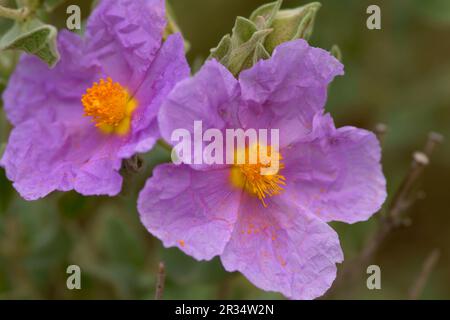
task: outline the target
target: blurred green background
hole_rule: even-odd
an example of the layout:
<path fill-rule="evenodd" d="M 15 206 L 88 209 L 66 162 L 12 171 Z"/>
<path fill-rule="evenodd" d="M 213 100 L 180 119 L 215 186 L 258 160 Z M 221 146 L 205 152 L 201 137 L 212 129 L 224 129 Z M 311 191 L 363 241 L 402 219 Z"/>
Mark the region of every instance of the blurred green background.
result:
<path fill-rule="evenodd" d="M 0 168 L 0 299 L 104 299 L 153 299 L 158 262 L 165 261 L 167 270 L 165 299 L 252 299 L 283 298 L 277 294 L 260 291 L 239 274 L 226 273 L 217 258 L 210 262 L 198 262 L 174 249 L 164 249 L 159 241 L 149 234 L 139 222 L 136 206 L 137 192 L 141 189 L 153 166 L 168 159 L 164 150 L 157 148 L 145 156 L 145 167 L 138 175 L 126 177 L 126 192 L 116 198 L 80 196 L 73 192 L 53 194 L 44 200 L 29 203 L 20 199 Z M 343 53 L 346 75 L 337 79 L 331 87 L 327 107 L 339 126 L 350 125 L 371 129 L 379 122 L 387 123 L 389 130 L 384 142 L 383 161 L 390 198 L 409 168 L 412 152 L 423 147 L 428 132 L 432 130 L 450 136 L 450 0 L 397 0 L 393 1 L 323 0 L 310 44 L 327 49 L 338 43 Z M 425 191 L 426 197 L 417 202 L 408 212 L 412 222 L 411 226 L 395 231 L 383 244 L 373 261 L 382 268 L 382 290 L 367 290 L 365 272 L 361 273 L 354 285 L 344 285 L 332 298 L 393 299 L 407 298 L 409 289 L 417 278 L 425 259 L 434 248 L 440 248 L 441 256 L 420 298 L 427 299 L 450 299 L 450 149 L 445 141 L 437 150 L 420 182 L 420 188 Z M 172 5 L 184 35 L 192 45 L 188 55 L 191 65 L 196 65 L 208 56 L 210 48 L 215 46 L 223 35 L 230 32 L 237 15 L 248 16 L 254 8 L 268 1 L 244 0 L 171 0 Z M 377 222 L 375 218 L 370 221 L 353 225 L 333 224 L 340 236 L 347 262 L 359 252 Z M 382 9 L 382 30 L 369 31 L 366 27 L 366 7 L 377 3 Z M 82 272 L 82 290 L 69 291 L 66 287 L 66 267 L 71 264 L 80 265 Z M 11 70 L 7 66 L 17 58 L 15 54 L 0 52 L 0 93 L 3 89 Z M 66 1 L 50 14 L 47 21 L 61 28 L 65 26 L 65 8 L 74 2 Z M 10 128 L 0 109 L 0 145 L 6 142 Z M 82 8 L 83 19 L 87 18 L 92 1 L 76 1 Z M 294 7 L 308 2 L 285 0 L 284 7 Z M 0 34 L 4 33 L 10 22 L 0 18 Z"/>

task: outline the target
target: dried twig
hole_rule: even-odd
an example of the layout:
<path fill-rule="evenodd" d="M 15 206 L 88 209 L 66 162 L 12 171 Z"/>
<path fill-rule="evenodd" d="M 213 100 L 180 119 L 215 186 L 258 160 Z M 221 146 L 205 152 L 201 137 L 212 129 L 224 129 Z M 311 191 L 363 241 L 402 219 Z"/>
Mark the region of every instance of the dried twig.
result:
<path fill-rule="evenodd" d="M 428 136 L 428 139 L 424 149 L 424 153 L 429 157 L 430 157 L 434 150 L 437 145 L 443 142 L 444 139 L 442 135 L 438 133 L 434 132 L 430 132 Z"/>
<path fill-rule="evenodd" d="M 409 294 L 409 299 L 414 300 L 418 299 L 423 291 L 431 273 L 435 267 L 440 257 L 440 249 L 434 249 L 429 255 L 424 262 L 422 269 L 416 281 L 411 288 Z"/>
<path fill-rule="evenodd" d="M 369 239 L 359 256 L 354 259 L 342 272 L 332 289 L 330 295 L 339 287 L 344 280 L 353 281 L 357 275 L 361 274 L 361 270 L 368 265 L 380 246 L 386 238 L 393 230 L 405 225 L 409 224 L 409 220 L 403 216 L 405 211 L 410 208 L 413 203 L 419 198 L 420 194 L 413 192 L 415 184 L 421 175 L 424 169 L 429 163 L 429 159 L 437 144 L 443 141 L 442 136 L 436 133 L 430 133 L 426 144 L 424 148 L 423 152 L 418 151 L 413 154 L 413 159 L 408 173 L 394 196 L 392 201 L 387 210 L 387 214 L 380 219 L 378 228 Z"/>
<path fill-rule="evenodd" d="M 388 217 L 391 221 L 390 222 L 395 226 L 401 225 L 401 216 L 404 211 L 410 207 L 416 198 L 412 196 L 412 191 L 415 183 L 421 175 L 424 169 L 429 163 L 429 157 L 423 152 L 416 151 L 413 155 L 413 160 L 409 171 L 406 177 L 403 181 L 393 199 L 388 209 Z"/>
<path fill-rule="evenodd" d="M 375 253 L 378 248 L 389 233 L 394 229 L 402 226 L 408 223 L 403 214 L 415 201 L 418 197 L 413 192 L 415 184 L 421 175 L 424 169 L 429 163 L 429 159 L 437 144 L 443 141 L 442 136 L 436 133 L 430 133 L 423 152 L 418 151 L 413 153 L 413 160 L 409 171 L 393 198 L 392 202 L 388 208 L 386 216 L 382 219 L 379 229 L 369 241 L 362 253 L 359 261 L 364 265 Z"/>
<path fill-rule="evenodd" d="M 384 138 L 388 130 L 388 128 L 386 124 L 382 123 L 379 123 L 375 125 L 374 131 L 377 137 L 380 142 L 380 144 L 382 144 L 384 140 Z"/>
<path fill-rule="evenodd" d="M 163 262 L 160 262 L 158 270 L 156 285 L 155 298 L 155 300 L 161 300 L 163 296 L 164 291 L 165 277 L 165 266 Z"/>

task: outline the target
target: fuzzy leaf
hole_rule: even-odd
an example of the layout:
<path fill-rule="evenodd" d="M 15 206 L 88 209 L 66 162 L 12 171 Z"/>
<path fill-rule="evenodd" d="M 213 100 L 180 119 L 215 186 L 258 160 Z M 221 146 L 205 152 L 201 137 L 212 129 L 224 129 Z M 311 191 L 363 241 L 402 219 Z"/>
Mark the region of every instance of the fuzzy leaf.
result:
<path fill-rule="evenodd" d="M 311 9 L 302 20 L 299 26 L 296 34 L 295 34 L 293 39 L 297 39 L 302 38 L 307 40 L 311 37 L 313 30 L 314 23 L 316 12 L 314 9 Z"/>
<path fill-rule="evenodd" d="M 281 7 L 283 1 L 282 0 L 278 0 L 278 1 L 271 3 L 266 4 L 261 6 L 252 13 L 250 17 L 250 20 L 257 24 L 260 29 L 265 28 L 267 28 L 271 26 L 273 22 L 273 20 Z M 263 19 L 262 20 L 257 17 L 262 17 Z"/>
<path fill-rule="evenodd" d="M 255 32 L 249 41 L 241 45 L 237 48 L 231 52 L 230 57 L 228 64 L 228 68 L 233 75 L 237 75 L 243 70 L 247 69 L 252 65 L 254 52 L 259 43 L 263 43 L 268 34 L 269 34 L 273 31 L 270 29 L 266 29 Z"/>
<path fill-rule="evenodd" d="M 227 61 L 226 61 L 231 50 L 231 36 L 227 33 L 221 40 L 216 48 L 211 49 L 209 58 L 207 59 L 215 59 L 225 65 L 226 65 Z"/>
<path fill-rule="evenodd" d="M 265 47 L 271 54 L 275 48 L 277 46 L 282 43 L 300 38 L 308 40 L 312 33 L 316 14 L 321 6 L 317 1 L 298 8 L 292 9 L 280 10 L 277 14 L 271 26 L 275 30 L 266 38 Z"/>
<path fill-rule="evenodd" d="M 231 39 L 233 48 L 234 47 L 236 47 L 250 40 L 254 33 L 257 32 L 257 28 L 255 24 L 250 20 L 247 19 L 243 17 L 237 17 L 236 20 L 235 25 L 232 31 L 232 37 Z"/>
<path fill-rule="evenodd" d="M 256 47 L 253 58 L 253 65 L 257 63 L 259 60 L 263 60 L 271 58 L 270 57 L 270 55 L 261 43 L 258 43 L 258 44 Z"/>
<path fill-rule="evenodd" d="M 37 56 L 44 61 L 51 67 L 55 65 L 59 59 L 59 55 L 56 44 L 57 29 L 50 25 L 44 24 L 35 18 L 21 23 L 16 22 L 0 41 L 0 50 L 13 49 L 21 50 L 27 53 L 36 55 Z"/>

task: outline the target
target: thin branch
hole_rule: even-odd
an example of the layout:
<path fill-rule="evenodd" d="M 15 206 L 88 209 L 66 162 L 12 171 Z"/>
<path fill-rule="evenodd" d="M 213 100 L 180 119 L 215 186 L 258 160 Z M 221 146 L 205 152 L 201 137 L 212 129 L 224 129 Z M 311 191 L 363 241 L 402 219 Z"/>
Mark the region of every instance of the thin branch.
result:
<path fill-rule="evenodd" d="M 21 21 L 28 17 L 29 13 L 30 13 L 29 8 L 25 7 L 18 9 L 14 9 L 5 7 L 1 5 L 0 6 L 0 17 L 8 18 L 9 19 Z"/>
<path fill-rule="evenodd" d="M 172 146 L 171 146 L 166 142 L 163 140 L 161 139 L 157 141 L 157 144 L 164 149 L 170 152 L 172 152 Z"/>
<path fill-rule="evenodd" d="M 387 211 L 387 215 L 382 220 L 378 230 L 367 244 L 360 257 L 360 262 L 364 265 L 369 260 L 370 260 L 388 234 L 395 228 L 403 226 L 408 223 L 403 214 L 418 198 L 417 194 L 413 194 L 413 188 L 423 172 L 424 168 L 429 165 L 430 160 L 429 160 L 437 144 L 443 142 L 443 137 L 437 133 L 432 132 L 428 136 L 423 152 L 418 151 L 413 154 L 413 160 L 408 173 L 394 196 L 392 201 Z"/>
<path fill-rule="evenodd" d="M 409 299 L 413 300 L 417 300 L 420 296 L 423 291 L 431 273 L 435 267 L 440 257 L 440 249 L 434 249 L 429 255 L 424 262 L 422 269 L 416 281 L 410 290 L 409 295 Z"/>
<path fill-rule="evenodd" d="M 388 235 L 395 229 L 404 225 L 404 217 L 402 217 L 402 213 L 410 207 L 414 201 L 410 196 L 412 188 L 422 173 L 425 166 L 429 163 L 428 158 L 423 152 L 415 152 L 413 155 L 413 160 L 409 171 L 393 199 L 391 204 L 388 208 L 387 213 L 380 221 L 379 227 L 369 240 L 357 260 L 354 266 L 362 267 L 366 266 L 375 254 L 378 249 Z"/>
<path fill-rule="evenodd" d="M 160 262 L 158 270 L 156 286 L 155 299 L 156 300 L 162 300 L 163 295 L 164 291 L 165 279 L 165 266 L 163 262 Z"/>
<path fill-rule="evenodd" d="M 409 224 L 410 220 L 403 215 L 422 194 L 413 192 L 414 188 L 424 169 L 430 163 L 429 158 L 432 154 L 437 144 L 441 143 L 443 140 L 442 136 L 436 133 L 430 133 L 426 144 L 422 152 L 418 151 L 413 154 L 411 166 L 405 178 L 394 196 L 390 205 L 388 206 L 386 215 L 381 218 L 377 229 L 367 241 L 365 246 L 359 255 L 344 268 L 340 276 L 327 296 L 331 296 L 342 283 L 343 281 L 347 280 L 351 282 L 360 274 L 362 269 L 369 264 L 375 254 L 388 235 L 395 229 Z"/>
<path fill-rule="evenodd" d="M 429 159 L 427 155 L 423 152 L 418 151 L 413 154 L 413 160 L 409 171 L 406 177 L 403 181 L 393 199 L 388 209 L 388 217 L 394 225 L 401 224 L 401 214 L 405 211 L 411 206 L 415 199 L 414 197 L 411 197 L 411 193 L 416 182 L 421 175 L 424 169 L 429 163 Z"/>
<path fill-rule="evenodd" d="M 436 146 L 442 143 L 444 139 L 442 135 L 438 133 L 434 132 L 430 132 L 428 136 L 428 139 L 424 149 L 424 152 L 429 158 L 434 151 Z"/>
<path fill-rule="evenodd" d="M 386 124 L 382 123 L 377 123 L 374 129 L 374 131 L 381 145 L 384 141 L 384 138 L 388 130 L 388 128 Z"/>

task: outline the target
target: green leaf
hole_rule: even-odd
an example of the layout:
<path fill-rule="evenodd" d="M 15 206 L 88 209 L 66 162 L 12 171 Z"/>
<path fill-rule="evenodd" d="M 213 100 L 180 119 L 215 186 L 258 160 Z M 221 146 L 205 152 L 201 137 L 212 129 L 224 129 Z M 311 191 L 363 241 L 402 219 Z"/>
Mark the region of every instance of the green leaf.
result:
<path fill-rule="evenodd" d="M 270 28 L 265 30 L 261 30 L 254 33 L 250 40 L 240 46 L 231 52 L 228 64 L 228 68 L 233 75 L 237 75 L 242 71 L 252 66 L 253 60 L 253 55 L 259 43 L 263 43 L 265 38 L 273 31 Z"/>
<path fill-rule="evenodd" d="M 225 60 L 231 52 L 232 46 L 231 36 L 228 34 L 222 38 L 217 47 L 214 48 L 210 50 L 210 55 L 207 59 L 215 59 L 225 65 L 226 65 L 226 61 Z"/>
<path fill-rule="evenodd" d="M 284 10 L 280 10 L 277 14 L 270 27 L 275 30 L 266 38 L 265 47 L 271 54 L 276 46 L 285 42 L 301 38 L 308 40 L 312 33 L 317 12 L 321 6 L 319 2 L 314 2 L 298 8 Z"/>
<path fill-rule="evenodd" d="M 316 11 L 313 9 L 308 11 L 306 15 L 302 20 L 298 28 L 297 32 L 294 36 L 293 39 L 298 39 L 302 38 L 307 40 L 311 37 L 313 30 Z"/>
<path fill-rule="evenodd" d="M 268 53 L 263 44 L 259 43 L 258 43 L 255 50 L 253 60 L 253 65 L 257 63 L 259 60 L 263 60 L 271 58 L 270 57 L 270 53 Z"/>
<path fill-rule="evenodd" d="M 236 47 L 250 40 L 254 33 L 258 30 L 255 24 L 251 21 L 245 18 L 241 17 L 237 17 L 236 20 L 235 25 L 232 31 L 232 37 L 231 39 L 233 48 L 234 47 Z"/>
<path fill-rule="evenodd" d="M 261 6 L 252 13 L 250 17 L 250 20 L 257 24 L 260 29 L 265 28 L 267 28 L 271 26 L 276 15 L 280 9 L 283 1 L 282 0 L 278 0 L 278 1 L 271 3 L 266 4 Z M 257 17 L 262 17 L 262 19 L 261 19 Z"/>
<path fill-rule="evenodd" d="M 22 23 L 16 22 L 0 41 L 0 50 L 12 49 L 21 50 L 37 56 L 45 62 L 51 67 L 55 65 L 59 59 L 59 55 L 56 44 L 57 29 L 50 25 L 44 24 L 37 19 L 32 19 Z"/>
<path fill-rule="evenodd" d="M 282 0 L 277 1 L 261 6 L 252 13 L 249 19 L 241 17 L 237 17 L 231 36 L 227 35 L 222 38 L 218 46 L 211 50 L 210 59 L 214 58 L 221 62 L 233 75 L 237 75 L 242 71 L 251 67 L 261 59 L 268 59 L 275 48 L 282 43 L 301 38 L 305 39 L 309 39 L 313 30 L 316 14 L 321 6 L 320 2 L 315 2 L 293 9 L 280 10 L 282 4 Z"/>
<path fill-rule="evenodd" d="M 253 12 L 249 19 L 242 17 L 237 17 L 231 35 L 227 35 L 223 37 L 216 48 L 212 49 L 209 59 L 214 58 L 224 65 L 232 74 L 236 76 L 242 71 L 251 67 L 258 61 L 262 59 L 268 59 L 270 55 L 263 45 L 267 36 L 272 32 L 273 29 L 266 27 L 271 24 L 279 9 L 283 0 L 278 1 L 261 6 Z"/>

